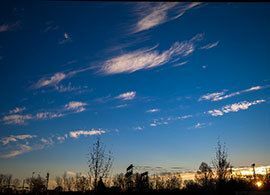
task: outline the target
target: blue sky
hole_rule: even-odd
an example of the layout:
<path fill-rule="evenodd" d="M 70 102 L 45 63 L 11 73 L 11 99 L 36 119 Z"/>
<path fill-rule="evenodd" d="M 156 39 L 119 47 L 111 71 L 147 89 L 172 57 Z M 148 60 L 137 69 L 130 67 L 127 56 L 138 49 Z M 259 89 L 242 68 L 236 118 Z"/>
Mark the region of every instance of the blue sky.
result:
<path fill-rule="evenodd" d="M 0 103 L 0 156 L 1 172 L 6 172 L 21 176 L 29 176 L 34 171 L 44 173 L 48 171 L 61 175 L 64 171 L 87 172 L 86 153 L 98 134 L 114 155 L 114 172 L 123 172 L 130 163 L 137 165 L 160 166 L 168 170 L 172 167 L 178 166 L 187 169 L 197 168 L 202 161 L 210 163 L 214 156 L 214 148 L 218 138 L 227 143 L 230 160 L 234 166 L 249 165 L 254 162 L 261 165 L 270 164 L 269 147 L 270 111 L 269 107 L 270 81 L 269 55 L 270 33 L 269 19 L 270 15 L 270 5 L 265 3 L 179 3 L 61 2 L 41 2 L 30 4 L 17 2 L 12 4 L 2 3 L 0 21 L 0 86 L 1 90 Z"/>

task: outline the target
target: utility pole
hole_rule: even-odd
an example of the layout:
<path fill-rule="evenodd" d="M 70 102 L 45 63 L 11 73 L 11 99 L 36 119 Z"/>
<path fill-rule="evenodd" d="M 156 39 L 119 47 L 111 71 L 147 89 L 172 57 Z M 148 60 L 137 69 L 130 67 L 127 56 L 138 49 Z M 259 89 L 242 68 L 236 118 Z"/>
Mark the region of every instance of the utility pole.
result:
<path fill-rule="evenodd" d="M 47 173 L 46 178 L 46 190 L 48 190 L 49 178 L 49 173 Z"/>
<path fill-rule="evenodd" d="M 254 180 L 256 180 L 256 176 L 255 167 L 255 163 L 254 163 L 251 165 L 253 169 L 253 176 Z"/>

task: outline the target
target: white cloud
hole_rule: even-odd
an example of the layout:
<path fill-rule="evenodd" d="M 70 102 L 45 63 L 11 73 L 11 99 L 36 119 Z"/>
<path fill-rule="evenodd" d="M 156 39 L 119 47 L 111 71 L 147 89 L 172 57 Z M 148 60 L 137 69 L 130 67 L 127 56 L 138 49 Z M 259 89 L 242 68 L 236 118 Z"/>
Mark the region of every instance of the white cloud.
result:
<path fill-rule="evenodd" d="M 38 89 L 39 88 L 48 86 L 52 86 L 57 84 L 63 80 L 66 79 L 67 76 L 68 75 L 62 72 L 57 72 L 59 73 L 56 73 L 52 76 L 48 78 L 41 78 L 34 86 L 34 88 Z"/>
<path fill-rule="evenodd" d="M 218 101 L 219 98 L 225 94 L 225 90 L 221 92 L 209 93 L 200 97 L 199 101 L 205 100 Z"/>
<path fill-rule="evenodd" d="M 198 34 L 190 40 L 181 42 L 175 42 L 169 49 L 162 52 L 155 50 L 156 47 L 145 49 L 138 50 L 120 55 L 112 58 L 106 61 L 102 66 L 100 70 L 103 74 L 109 74 L 128 73 L 132 73 L 139 70 L 146 69 L 150 69 L 159 66 L 163 65 L 176 57 L 184 57 L 189 55 L 194 52 L 195 48 L 195 42 L 201 39 L 203 35 L 202 34 Z"/>
<path fill-rule="evenodd" d="M 206 127 L 208 125 L 209 125 L 211 124 L 201 123 L 198 122 L 194 127 L 196 129 L 198 129 Z"/>
<path fill-rule="evenodd" d="M 87 86 L 82 86 L 84 87 L 78 86 L 79 87 L 71 86 L 71 83 L 69 83 L 69 84 L 65 86 L 66 85 L 55 85 L 55 90 L 61 93 L 76 91 L 80 91 L 79 92 L 84 90 L 87 89 Z"/>
<path fill-rule="evenodd" d="M 115 108 L 122 108 L 127 107 L 127 104 L 121 104 L 114 107 Z"/>
<path fill-rule="evenodd" d="M 2 121 L 6 124 L 13 124 L 22 125 L 26 123 L 27 121 L 32 120 L 44 120 L 58 118 L 62 117 L 68 114 L 82 112 L 86 110 L 86 103 L 77 101 L 72 101 L 70 102 L 64 106 L 64 110 L 60 110 L 56 112 L 46 112 L 48 111 L 42 112 L 38 112 L 35 114 L 9 114 L 3 117 L 1 121 Z M 23 112 L 21 111 L 25 109 L 20 108 L 16 108 L 8 112 L 10 113 Z"/>
<path fill-rule="evenodd" d="M 128 91 L 130 92 L 126 92 L 121 94 L 116 97 L 117 99 L 126 100 L 131 100 L 135 98 L 136 94 L 136 92 L 134 91 Z"/>
<path fill-rule="evenodd" d="M 0 142 L 3 146 L 4 147 L 0 147 L 0 158 L 11 158 L 28 152 L 37 150 L 41 150 L 45 148 L 53 146 L 56 143 L 61 143 L 65 141 L 68 137 L 68 134 L 63 134 L 65 135 L 61 136 L 52 135 L 48 137 L 39 137 L 35 135 L 31 135 L 24 134 L 20 135 L 12 135 L 5 137 L 1 138 Z"/>
<path fill-rule="evenodd" d="M 57 140 L 61 143 L 65 141 L 68 137 L 68 135 L 66 134 L 63 136 L 57 136 Z"/>
<path fill-rule="evenodd" d="M 140 14 L 139 15 L 139 19 L 132 31 L 135 33 L 150 29 L 168 21 L 176 19 L 180 17 L 187 11 L 200 4 L 200 3 L 193 2 L 195 3 L 176 3 L 171 2 L 167 3 L 144 3 L 137 6 L 136 13 Z"/>
<path fill-rule="evenodd" d="M 43 136 L 40 140 L 42 144 L 40 145 L 40 149 L 42 149 L 46 146 L 55 144 L 54 143 L 54 142 L 51 137 L 47 138 L 43 138 Z"/>
<path fill-rule="evenodd" d="M 46 21 L 46 28 L 44 30 L 45 33 L 52 31 L 54 31 L 60 28 L 59 27 L 59 26 L 54 23 L 56 22 L 52 21 L 48 21 L 47 23 Z"/>
<path fill-rule="evenodd" d="M 162 117 L 158 119 L 154 119 L 150 124 L 150 126 L 155 127 L 161 125 L 167 125 L 172 122 L 174 121 L 183 120 L 187 119 L 192 117 L 192 115 L 185 115 L 183 116 L 166 117 Z"/>
<path fill-rule="evenodd" d="M 31 139 L 37 136 L 35 135 L 21 134 L 23 135 L 12 135 L 5 137 L 3 137 L 0 141 L 2 144 L 2 145 L 6 145 L 10 143 L 11 142 L 16 142 L 20 140 Z"/>
<path fill-rule="evenodd" d="M 142 131 L 144 128 L 145 127 L 139 126 L 135 127 L 134 126 L 134 130 Z"/>
<path fill-rule="evenodd" d="M 255 87 L 251 87 L 247 89 L 239 91 L 225 95 L 227 91 L 228 90 L 224 90 L 221 92 L 209 93 L 200 97 L 199 101 L 203 100 L 218 101 L 232 97 L 243 94 L 243 93 L 247 93 L 248 92 L 260 90 L 266 88 L 270 87 L 268 86 L 253 86 Z"/>
<path fill-rule="evenodd" d="M 77 138 L 82 135 L 86 136 L 99 135 L 106 133 L 104 130 L 99 129 L 95 130 L 97 129 L 93 129 L 88 131 L 86 130 L 81 130 L 71 131 L 69 134 L 70 137 L 73 138 Z"/>
<path fill-rule="evenodd" d="M 209 114 L 213 116 L 222 116 L 224 114 L 232 112 L 237 112 L 241 110 L 246 110 L 251 106 L 265 102 L 265 100 L 256 100 L 251 102 L 245 101 L 244 101 L 237 103 L 232 104 L 224 106 L 220 109 L 219 110 L 217 109 L 213 110 L 209 110 L 208 113 Z"/>
<path fill-rule="evenodd" d="M 2 120 L 2 122 L 3 120 L 5 124 L 23 124 L 28 120 L 34 119 L 33 118 L 33 116 L 29 114 L 22 115 L 20 114 L 13 114 L 5 116 L 4 116 Z"/>
<path fill-rule="evenodd" d="M 188 61 L 184 61 L 184 62 L 177 63 L 173 65 L 173 67 L 177 67 L 182 66 L 188 63 Z"/>
<path fill-rule="evenodd" d="M 19 26 L 19 22 L 15 22 L 17 23 L 9 24 L 1 24 L 0 27 L 0 33 L 3 32 L 11 31 L 15 29 L 15 28 Z"/>
<path fill-rule="evenodd" d="M 207 50 L 215 47 L 218 46 L 219 42 L 220 41 L 217 41 L 213 43 L 210 43 L 201 47 L 200 49 L 206 49 Z"/>
<path fill-rule="evenodd" d="M 24 144 L 22 144 L 17 147 L 19 148 L 6 152 L 8 153 L 0 154 L 1 159 L 2 158 L 12 158 L 25 153 L 32 151 L 32 147 Z"/>
<path fill-rule="evenodd" d="M 57 87 L 60 90 L 61 87 L 58 87 L 57 86 L 59 83 L 68 78 L 72 77 L 77 74 L 88 70 L 92 69 L 92 67 L 85 67 L 87 68 L 82 68 L 77 70 L 73 70 L 65 73 L 63 72 L 58 72 L 53 74 L 52 76 L 48 77 L 43 77 L 40 79 L 33 85 L 31 86 L 35 89 L 37 89 L 45 87 L 49 87 L 54 86 L 56 89 L 57 91 Z"/>
<path fill-rule="evenodd" d="M 86 103 L 77 101 L 72 101 L 67 104 L 65 106 L 66 109 L 69 110 L 73 111 L 79 113 L 77 112 L 82 112 L 86 110 L 85 106 L 87 105 Z"/>
<path fill-rule="evenodd" d="M 36 119 L 41 120 L 50 119 L 62 117 L 65 115 L 63 113 L 59 113 L 45 112 L 40 112 L 36 114 Z"/>
<path fill-rule="evenodd" d="M 145 112 L 150 113 L 159 112 L 160 110 L 161 109 L 154 108 L 152 109 L 150 109 Z"/>
<path fill-rule="evenodd" d="M 15 114 L 23 112 L 26 108 L 24 107 L 16 107 L 8 112 L 10 113 L 8 114 Z"/>
<path fill-rule="evenodd" d="M 223 114 L 224 113 L 220 110 L 214 109 L 215 110 L 210 110 L 207 112 L 213 116 L 222 116 Z"/>

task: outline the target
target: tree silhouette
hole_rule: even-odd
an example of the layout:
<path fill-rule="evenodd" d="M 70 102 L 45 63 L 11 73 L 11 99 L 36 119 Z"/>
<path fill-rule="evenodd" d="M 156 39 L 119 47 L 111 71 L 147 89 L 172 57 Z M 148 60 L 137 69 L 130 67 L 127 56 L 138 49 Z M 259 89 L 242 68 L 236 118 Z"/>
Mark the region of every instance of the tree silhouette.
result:
<path fill-rule="evenodd" d="M 159 176 L 156 175 L 154 178 L 154 185 L 155 189 L 160 190 L 164 190 L 166 188 L 166 184 L 164 180 L 165 179 L 163 179 Z"/>
<path fill-rule="evenodd" d="M 93 182 L 93 186 L 95 190 L 97 189 L 98 179 L 100 179 L 102 180 L 107 177 L 111 169 L 113 160 L 112 157 L 110 150 L 107 155 L 105 148 L 101 142 L 99 136 L 96 141 L 90 149 L 88 163 L 89 170 L 89 174 L 94 181 Z"/>
<path fill-rule="evenodd" d="M 33 177 L 26 179 L 26 182 L 30 187 L 31 185 L 31 189 L 30 190 L 34 192 L 42 192 L 46 191 L 46 179 L 42 177 L 39 174 L 37 177 Z"/>
<path fill-rule="evenodd" d="M 82 174 L 77 173 L 76 175 L 75 182 L 75 186 L 77 191 L 84 192 L 89 189 L 89 181 L 86 177 L 81 175 Z"/>
<path fill-rule="evenodd" d="M 228 156 L 226 146 L 224 142 L 223 146 L 220 142 L 220 140 L 218 140 L 216 149 L 215 158 L 213 161 L 213 165 L 216 170 L 217 184 L 216 186 L 219 192 L 221 192 L 225 190 L 225 185 L 230 173 L 230 162 L 228 162 Z"/>
<path fill-rule="evenodd" d="M 211 168 L 207 163 L 204 162 L 203 161 L 199 167 L 199 170 L 197 172 L 195 176 L 195 181 L 200 185 L 205 188 L 211 187 L 210 186 L 210 185 L 213 179 L 213 172 Z"/>
<path fill-rule="evenodd" d="M 123 173 L 119 173 L 121 174 L 117 174 L 113 179 L 113 185 L 119 189 L 120 191 L 124 191 L 126 188 L 126 181 L 125 177 Z"/>
<path fill-rule="evenodd" d="M 15 178 L 14 180 L 13 178 L 12 184 L 15 189 L 19 189 L 20 183 L 21 185 L 21 180 L 17 178 Z"/>
<path fill-rule="evenodd" d="M 181 188 L 182 181 L 181 177 L 180 177 L 173 176 L 169 178 L 166 182 L 166 188 L 172 190 L 176 190 Z"/>

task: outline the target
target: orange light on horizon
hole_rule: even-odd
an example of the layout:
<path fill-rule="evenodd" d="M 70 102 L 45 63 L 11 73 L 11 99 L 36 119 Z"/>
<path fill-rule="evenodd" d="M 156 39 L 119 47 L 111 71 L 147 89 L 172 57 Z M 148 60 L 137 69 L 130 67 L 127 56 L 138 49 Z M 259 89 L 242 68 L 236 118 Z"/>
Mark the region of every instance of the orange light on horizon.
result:
<path fill-rule="evenodd" d="M 261 188 L 263 184 L 262 181 L 258 181 L 255 183 L 258 188 Z"/>

